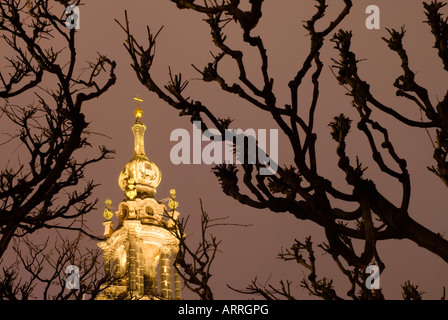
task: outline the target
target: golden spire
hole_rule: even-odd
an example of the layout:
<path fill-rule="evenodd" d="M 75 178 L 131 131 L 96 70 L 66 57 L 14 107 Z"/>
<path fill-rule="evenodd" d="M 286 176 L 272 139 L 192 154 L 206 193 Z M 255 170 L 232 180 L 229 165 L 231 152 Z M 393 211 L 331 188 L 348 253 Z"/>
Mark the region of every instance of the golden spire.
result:
<path fill-rule="evenodd" d="M 138 97 L 140 96 L 138 94 L 137 97 L 132 98 L 137 101 L 137 107 L 134 112 L 135 118 L 136 116 L 136 121 L 133 127 L 132 128 L 134 135 L 134 146 L 135 156 L 142 156 L 146 157 L 144 149 L 144 133 L 146 129 L 146 127 L 141 120 L 141 119 L 143 115 L 143 111 L 139 106 L 140 102 L 144 101 Z"/>
<path fill-rule="evenodd" d="M 143 113 L 139 105 L 143 100 L 138 96 L 133 98 L 137 103 L 137 107 L 134 113 L 136 119 L 135 123 L 132 127 L 132 131 L 134 136 L 134 154 L 131 160 L 126 165 L 120 174 L 119 179 L 119 186 L 125 193 L 126 197 L 130 200 L 147 195 L 152 196 L 156 193 L 156 189 L 161 180 L 161 173 L 156 164 L 149 160 L 145 153 L 144 142 L 144 134 L 146 130 L 146 127 L 141 120 Z"/>
<path fill-rule="evenodd" d="M 138 97 L 140 96 L 138 94 L 137 97 L 132 98 L 137 101 L 137 107 L 135 111 L 134 110 L 134 114 L 137 119 L 138 122 L 143 115 L 143 111 L 141 108 L 140 110 L 139 103 L 144 101 Z"/>

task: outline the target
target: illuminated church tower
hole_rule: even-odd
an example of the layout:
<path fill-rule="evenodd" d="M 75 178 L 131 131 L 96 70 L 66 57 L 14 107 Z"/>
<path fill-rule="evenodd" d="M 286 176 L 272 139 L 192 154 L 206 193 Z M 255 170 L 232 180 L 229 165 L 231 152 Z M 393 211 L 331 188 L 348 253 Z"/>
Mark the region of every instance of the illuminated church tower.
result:
<path fill-rule="evenodd" d="M 161 181 L 161 173 L 156 164 L 149 160 L 145 153 L 144 146 L 144 135 L 146 127 L 141 120 L 143 112 L 138 105 L 134 113 L 137 120 L 132 128 L 134 136 L 134 155 L 121 172 L 118 181 L 120 188 L 124 191 L 125 199 L 119 204 L 115 213 L 118 219 L 118 228 L 113 229 L 111 206 L 111 201 L 106 199 L 106 208 L 104 212 L 105 222 L 104 241 L 98 244 L 103 251 L 106 270 L 114 279 L 112 283 L 106 284 L 105 289 L 99 299 L 181 299 L 181 288 L 180 277 L 173 265 L 178 250 L 179 242 L 177 235 L 176 221 L 179 214 L 176 210 L 175 191 L 171 189 L 168 201 L 169 210 L 162 202 L 157 201 L 154 197 L 157 187 Z M 143 101 L 134 97 L 138 102 Z"/>

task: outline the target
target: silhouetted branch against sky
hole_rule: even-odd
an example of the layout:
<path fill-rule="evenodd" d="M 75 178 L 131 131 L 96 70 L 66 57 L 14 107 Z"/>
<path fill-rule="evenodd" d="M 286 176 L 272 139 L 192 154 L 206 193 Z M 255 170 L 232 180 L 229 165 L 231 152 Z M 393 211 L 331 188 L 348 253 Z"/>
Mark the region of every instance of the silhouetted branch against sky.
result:
<path fill-rule="evenodd" d="M 363 80 L 358 71 L 359 61 L 351 48 L 352 31 L 344 31 L 339 25 L 350 15 L 353 4 L 350 0 L 342 1 L 337 13 L 329 8 L 337 4 L 324 1 L 315 1 L 315 13 L 303 25 L 308 34 L 309 44 L 301 64 L 289 64 L 298 71 L 289 82 L 290 101 L 283 106 L 279 105 L 263 35 L 257 32 L 257 27 L 263 24 L 263 0 L 253 0 L 245 7 L 238 1 L 206 2 L 202 5 L 194 1 L 172 0 L 178 8 L 195 11 L 208 25 L 215 48 L 210 62 L 203 68 L 195 66 L 206 86 L 210 82 L 216 83 L 222 91 L 238 96 L 248 107 L 247 113 L 253 116 L 259 113 L 267 113 L 289 142 L 291 159 L 282 159 L 282 164 L 274 175 L 264 176 L 259 173 L 263 163 L 244 164 L 237 168 L 232 164 L 217 165 L 213 169 L 225 194 L 246 205 L 261 209 L 266 208 L 274 212 L 288 212 L 299 219 L 310 220 L 323 228 L 328 242 L 328 252 L 336 259 L 342 258 L 349 267 L 361 274 L 373 260 L 383 271 L 385 265 L 380 258 L 377 248 L 377 242 L 392 239 L 409 239 L 448 262 L 448 241 L 415 221 L 408 212 L 411 199 L 411 182 L 406 159 L 389 134 L 390 121 L 385 124 L 375 118 L 373 110 L 382 112 L 395 120 L 417 130 L 438 128 L 434 156 L 437 164 L 429 169 L 446 183 L 447 127 L 445 122 L 448 99 L 446 95 L 436 106 L 430 100 L 428 90 L 415 81 L 415 72 L 411 70 L 408 56 L 402 42 L 404 31 L 388 30 L 390 37 L 384 39 L 390 50 L 399 56 L 403 73 L 392 85 L 397 88 L 397 95 L 416 105 L 427 119 L 411 119 L 385 102 L 379 102 L 386 99 L 373 93 L 367 80 Z M 216 114 L 224 112 L 213 107 L 213 103 L 202 101 L 201 96 L 184 96 L 188 82 L 171 82 L 166 86 L 159 84 L 158 76 L 152 72 L 156 54 L 154 49 L 157 37 L 148 31 L 149 46 L 141 45 L 144 41 L 135 37 L 130 28 L 132 18 L 126 14 L 124 23 L 120 25 L 126 36 L 125 47 L 129 54 L 137 78 L 145 88 L 192 121 L 201 121 L 204 134 L 211 124 L 224 141 L 224 131 L 232 126 L 232 122 L 224 122 Z M 336 71 L 336 80 L 347 89 L 358 118 L 350 119 L 343 110 L 332 110 L 335 119 L 330 123 L 331 135 L 336 144 L 337 165 L 344 175 L 346 187 L 338 189 L 334 186 L 342 184 L 324 176 L 318 170 L 320 159 L 316 151 L 317 135 L 315 128 L 316 112 L 320 112 L 323 91 L 321 80 L 323 66 L 330 63 Z M 376 166 L 382 174 L 395 181 L 401 186 L 401 202 L 397 205 L 376 185 L 375 181 L 365 176 L 366 168 L 360 160 L 349 154 L 349 135 L 364 137 L 371 155 L 370 165 Z M 434 1 L 424 4 L 425 13 L 432 32 L 440 59 L 444 62 L 447 48 L 448 26 L 440 11 L 444 4 Z M 379 6 L 368 6 L 371 13 L 366 20 L 366 29 L 379 29 Z M 329 43 L 334 43 L 333 57 L 339 54 L 339 59 L 324 61 L 322 57 L 323 47 Z M 352 207 L 356 204 L 357 208 L 349 212 L 335 206 L 335 199 Z M 249 62 L 258 61 L 258 73 L 249 72 Z M 352 240 L 361 241 L 365 244 L 356 250 L 351 244 Z M 307 107 L 300 103 L 302 95 L 307 95 L 310 103 Z M 253 292 L 262 292 L 256 281 L 250 286 Z M 229 27 L 233 23 L 239 26 L 239 33 Z M 234 44 L 235 38 L 242 41 L 238 48 Z M 287 293 L 287 285 L 283 284 L 283 296 Z M 354 120 L 357 124 L 355 133 L 351 125 Z M 272 288 L 263 287 L 267 296 Z M 317 290 L 317 281 L 312 286 Z M 183 78 L 180 73 L 175 79 Z"/>
<path fill-rule="evenodd" d="M 448 242 L 442 236 L 446 226 L 444 201 L 436 204 L 448 185 L 448 99 L 445 74 L 448 69 L 448 28 L 445 3 L 437 1 L 389 3 L 378 4 L 347 0 L 332 1 L 318 0 L 309 3 L 225 0 L 200 1 L 180 0 L 141 3 L 110 1 L 97 2 L 34 0 L 24 1 L 0 0 L 0 36 L 2 55 L 0 86 L 2 133 L 0 183 L 0 258 L 4 257 L 14 238 L 20 241 L 40 230 L 77 231 L 99 241 L 85 217 L 97 208 L 96 192 L 100 183 L 110 185 L 110 175 L 115 169 L 103 166 L 91 176 L 88 169 L 111 157 L 113 151 L 104 146 L 97 147 L 92 128 L 107 136 L 122 137 L 121 110 L 122 97 L 135 95 L 142 90 L 168 108 L 156 107 L 150 124 L 162 131 L 181 121 L 173 118 L 173 111 L 188 119 L 200 133 L 199 142 L 229 142 L 229 133 L 239 132 L 237 126 L 249 124 L 279 132 L 267 151 L 266 136 L 247 137 L 240 145 L 237 134 L 230 138 L 230 153 L 242 162 L 216 161 L 206 170 L 223 190 L 218 190 L 192 166 L 176 177 L 182 189 L 199 192 L 201 182 L 206 194 L 187 194 L 188 198 L 213 198 L 222 210 L 236 214 L 267 212 L 282 232 L 281 241 L 299 237 L 289 249 L 281 251 L 279 258 L 297 263 L 309 273 L 301 284 L 307 293 L 327 299 L 346 298 L 336 289 L 332 278 L 320 276 L 311 238 L 301 234 L 310 221 L 324 236 L 318 248 L 328 254 L 350 286 L 347 296 L 353 299 L 383 298 L 382 293 L 368 290 L 366 269 L 375 262 L 381 272 L 398 261 L 384 261 L 385 252 L 403 238 L 423 249 L 418 254 L 440 257 L 441 263 L 448 263 Z M 183 279 L 196 281 L 200 298 L 217 298 L 208 281 L 219 241 L 203 234 L 199 252 L 191 249 L 190 256 L 200 267 L 202 278 L 187 268 Z M 257 294 L 269 299 L 294 299 L 290 280 L 283 280 L 278 287 L 255 279 L 239 293 Z M 30 284 L 21 286 L 18 276 L 7 267 L 4 271 L 4 292 L 12 297 L 21 290 L 26 297 L 31 293 Z M 199 149 L 199 156 L 192 150 L 193 160 L 167 163 L 167 174 L 191 164 L 204 164 L 204 150 Z M 408 281 L 402 285 L 404 298 L 421 298 L 419 287 Z M 156 141 L 151 147 L 157 156 L 167 155 L 167 141 Z M 117 59 L 122 59 L 123 82 L 117 87 Z M 202 232 L 215 220 L 202 212 Z M 236 206 L 228 207 L 223 194 L 237 201 Z M 121 40 L 116 38 L 115 30 L 124 36 L 124 49 L 120 53 Z M 189 41 L 185 48 L 179 49 L 182 36 Z M 112 144 L 125 148 L 129 141 L 120 145 L 118 137 Z M 254 140 L 255 152 L 247 146 Z M 100 52 L 111 52 L 113 59 Z M 195 31 L 196 22 L 203 28 Z"/>
<path fill-rule="evenodd" d="M 100 147 L 96 154 L 87 158 L 78 154 L 80 150 L 91 147 L 89 140 L 89 124 L 83 113 L 83 106 L 89 101 L 102 95 L 116 82 L 115 62 L 103 55 L 92 52 L 91 57 L 97 56 L 96 61 L 91 63 L 89 72 L 82 72 L 76 58 L 77 50 L 75 45 L 76 29 L 66 28 L 65 8 L 69 5 L 69 1 L 62 1 L 58 4 L 45 0 L 22 2 L 7 0 L 0 2 L 0 31 L 2 35 L 3 47 L 11 54 L 7 61 L 10 65 L 1 71 L 0 77 L 2 82 L 0 94 L 3 100 L 1 108 L 3 115 L 16 126 L 10 141 L 20 141 L 22 145 L 18 163 L 9 162 L 0 173 L 0 257 L 4 254 L 13 236 L 29 234 L 43 228 L 72 229 L 92 236 L 84 223 L 83 216 L 95 208 L 96 200 L 91 197 L 96 184 L 85 179 L 84 172 L 87 166 L 110 157 L 112 152 L 105 147 Z M 14 97 L 32 92 L 35 98 L 26 103 L 14 104 Z M 74 1 L 70 4 L 79 5 L 81 1 Z M 54 80 L 43 81 L 43 77 Z"/>
<path fill-rule="evenodd" d="M 219 248 L 222 241 L 213 234 L 212 228 L 221 227 L 249 227 L 250 225 L 226 222 L 229 217 L 217 218 L 212 218 L 205 210 L 203 206 L 202 200 L 200 200 L 200 208 L 201 214 L 200 219 L 201 231 L 199 237 L 189 233 L 188 221 L 190 216 L 179 219 L 175 218 L 173 210 L 167 211 L 166 214 L 169 218 L 169 223 L 172 225 L 170 231 L 179 241 L 179 249 L 173 263 L 174 267 L 179 273 L 183 281 L 184 286 L 197 295 L 202 300 L 214 300 L 213 289 L 209 282 L 213 274 L 212 267 L 215 261 L 216 257 L 220 252 Z M 197 246 L 192 245 L 197 241 Z"/>

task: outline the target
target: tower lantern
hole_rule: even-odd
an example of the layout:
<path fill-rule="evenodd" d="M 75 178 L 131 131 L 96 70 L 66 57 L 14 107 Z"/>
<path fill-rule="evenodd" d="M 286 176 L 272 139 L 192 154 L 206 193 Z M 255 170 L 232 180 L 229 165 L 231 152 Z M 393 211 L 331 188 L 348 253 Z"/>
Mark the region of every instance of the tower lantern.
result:
<path fill-rule="evenodd" d="M 142 121 L 143 112 L 140 108 L 140 104 L 143 100 L 137 97 L 137 108 L 134 113 L 136 120 L 132 128 L 134 139 L 134 155 L 119 174 L 118 183 L 126 198 L 118 204 L 115 214 L 118 219 L 117 229 L 112 228 L 112 201 L 108 199 L 104 211 L 105 223 L 104 240 L 97 245 L 103 250 L 106 271 L 114 281 L 108 284 L 99 299 L 181 299 L 180 277 L 173 265 L 179 246 L 178 233 L 176 222 L 180 212 L 176 211 L 177 204 L 174 189 L 170 190 L 169 209 L 162 202 L 155 199 L 156 189 L 161 181 L 161 172 L 155 163 L 149 160 L 145 153 L 144 142 L 144 135 L 146 128 Z"/>

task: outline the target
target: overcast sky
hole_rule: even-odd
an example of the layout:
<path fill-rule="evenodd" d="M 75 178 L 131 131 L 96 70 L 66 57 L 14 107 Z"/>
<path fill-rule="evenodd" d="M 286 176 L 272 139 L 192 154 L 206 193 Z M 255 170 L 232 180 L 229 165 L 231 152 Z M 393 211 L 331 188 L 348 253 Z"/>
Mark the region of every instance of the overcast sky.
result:
<path fill-rule="evenodd" d="M 162 170 L 162 180 L 155 198 L 160 199 L 168 197 L 170 188 L 176 188 L 180 214 L 191 216 L 188 231 L 194 235 L 199 233 L 200 198 L 211 217 L 229 217 L 229 222 L 253 225 L 249 227 L 223 227 L 214 231 L 223 242 L 213 270 L 213 287 L 216 299 L 239 299 L 254 298 L 233 292 L 225 284 L 242 289 L 255 277 L 262 283 L 269 279 L 274 285 L 281 279 L 294 280 L 294 292 L 299 299 L 310 299 L 308 293 L 298 286 L 307 271 L 292 262 L 283 262 L 275 258 L 282 247 L 288 247 L 297 239 L 301 241 L 311 234 L 316 244 L 325 240 L 321 229 L 309 222 L 296 220 L 293 216 L 247 207 L 224 195 L 209 165 L 173 165 L 170 160 L 170 150 L 177 143 L 169 141 L 171 132 L 179 127 L 192 131 L 191 122 L 145 89 L 136 79 L 123 43 L 125 36 L 113 19 L 124 21 L 124 10 L 127 10 L 133 33 L 144 44 L 147 24 L 154 32 L 161 27 L 152 74 L 162 85 L 168 82 L 168 66 L 176 73 L 181 72 L 186 79 L 191 79 L 188 94 L 195 100 L 201 100 L 220 116 L 235 118 L 235 128 L 277 129 L 273 120 L 231 95 L 221 93 L 215 84 L 203 84 L 191 64 L 201 68 L 211 61 L 210 51 L 216 52 L 210 40 L 210 32 L 201 15 L 185 10 L 179 10 L 171 1 L 94 0 L 80 7 L 81 28 L 77 32 L 78 67 L 84 67 L 84 61 L 94 59 L 97 51 L 118 62 L 118 81 L 106 94 L 86 105 L 85 113 L 93 131 L 102 134 L 92 136 L 93 141 L 116 150 L 116 158 L 92 166 L 86 176 L 101 184 L 94 193 L 100 200 L 99 210 L 90 214 L 89 225 L 99 236 L 103 231 L 102 204 L 109 197 L 115 209 L 124 196 L 117 183 L 118 175 L 133 153 L 134 95 L 142 97 L 143 121 L 147 126 L 145 151 L 147 155 Z M 398 0 L 390 1 L 357 0 L 340 28 L 353 31 L 353 49 L 359 59 L 366 59 L 359 64 L 360 73 L 371 85 L 372 91 L 385 103 L 417 119 L 421 118 L 416 109 L 396 98 L 392 84 L 401 71 L 399 59 L 380 38 L 387 35 L 386 28 L 406 27 L 405 45 L 419 82 L 430 89 L 430 97 L 434 103 L 445 95 L 447 79 L 433 47 L 433 39 L 428 26 L 422 22 L 425 18 L 421 1 Z M 268 0 L 264 3 L 263 16 L 253 34 L 258 34 L 264 39 L 279 105 L 288 103 L 288 81 L 293 78 L 309 50 L 309 39 L 302 25 L 314 12 L 314 1 Z M 412 182 L 411 216 L 433 231 L 443 234 L 447 231 L 446 188 L 426 167 L 433 164 L 431 144 L 425 131 L 409 128 L 386 116 L 379 114 L 375 116 L 388 129 L 398 155 L 407 159 Z M 443 286 L 448 285 L 447 264 L 437 257 L 407 240 L 379 243 L 378 251 L 387 268 L 381 276 L 381 285 L 386 298 L 401 298 L 401 284 L 410 279 L 427 293 L 424 298 L 440 298 Z M 333 180 L 335 186 L 344 188 L 343 174 L 337 167 L 336 145 L 331 138 L 328 124 L 334 116 L 344 113 L 357 119 L 345 89 L 338 85 L 330 69 L 332 57 L 337 59 L 337 52 L 328 40 L 322 51 L 321 58 L 324 64 L 321 80 L 321 96 L 316 117 L 318 164 L 319 174 Z M 348 140 L 348 153 L 352 156 L 358 155 L 367 168 L 366 176 L 373 179 L 381 192 L 395 202 L 402 198 L 399 185 L 381 173 L 370 160 L 370 151 L 354 126 Z M 334 277 L 338 293 L 344 297 L 350 285 L 340 274 L 332 260 L 316 247 L 318 277 Z M 367 5 L 380 6 L 380 30 L 368 30 L 365 25 Z M 290 147 L 280 133 L 279 162 L 280 166 L 292 164 Z M 249 50 L 246 54 L 250 78 L 259 76 L 257 55 Z M 311 98 L 310 81 L 300 88 L 300 103 L 305 109 Z M 329 1 L 329 15 L 320 26 L 328 22 L 343 6 L 343 1 Z M 234 44 L 242 49 L 239 29 L 230 23 L 228 37 L 235 37 Z M 184 289 L 184 298 L 194 297 Z"/>

